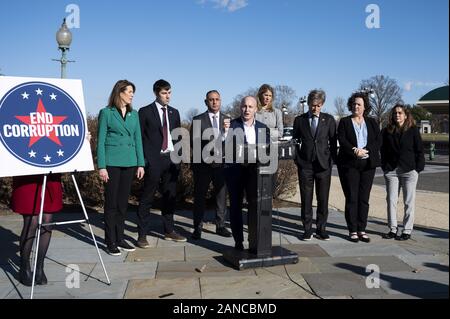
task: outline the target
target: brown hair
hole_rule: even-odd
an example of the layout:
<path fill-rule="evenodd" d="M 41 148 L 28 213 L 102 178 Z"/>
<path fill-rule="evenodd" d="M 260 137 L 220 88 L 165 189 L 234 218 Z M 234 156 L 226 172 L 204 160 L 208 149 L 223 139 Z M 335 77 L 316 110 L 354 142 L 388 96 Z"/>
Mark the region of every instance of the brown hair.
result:
<path fill-rule="evenodd" d="M 353 105 L 355 102 L 357 97 L 363 99 L 364 103 L 364 116 L 368 116 L 372 109 L 369 98 L 368 94 L 361 92 L 355 92 L 357 93 L 353 93 L 348 100 L 347 105 L 348 110 L 353 113 Z"/>
<path fill-rule="evenodd" d="M 387 127 L 387 131 L 391 134 L 397 131 L 402 132 L 402 133 L 406 131 L 411 128 L 416 126 L 416 123 L 409 109 L 404 105 L 400 104 L 396 104 L 390 111 L 388 123 Z M 395 109 L 397 108 L 401 108 L 405 114 L 406 118 L 404 123 L 400 128 L 398 125 L 396 121 L 395 120 Z"/>
<path fill-rule="evenodd" d="M 275 97 L 274 90 L 271 86 L 267 84 L 263 84 L 259 89 L 257 95 L 257 101 L 258 111 L 261 111 L 262 107 L 263 94 L 264 94 L 268 91 L 270 91 L 272 94 L 272 101 L 268 106 L 266 111 L 273 112 L 273 101 Z"/>
<path fill-rule="evenodd" d="M 133 88 L 133 92 L 135 92 L 135 85 L 131 82 L 127 80 L 119 80 L 114 86 L 109 98 L 108 106 L 117 108 L 120 112 L 120 106 L 121 102 L 120 93 L 124 92 L 129 85 Z M 131 104 L 127 104 L 129 105 L 126 105 L 127 112 L 131 112 L 132 108 Z"/>

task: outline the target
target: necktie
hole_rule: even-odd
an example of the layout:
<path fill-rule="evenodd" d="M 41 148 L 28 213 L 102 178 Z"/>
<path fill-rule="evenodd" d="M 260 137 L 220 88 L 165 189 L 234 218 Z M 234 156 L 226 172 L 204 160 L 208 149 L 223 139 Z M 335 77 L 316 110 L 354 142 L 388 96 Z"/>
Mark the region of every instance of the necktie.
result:
<path fill-rule="evenodd" d="M 317 127 L 317 117 L 313 115 L 311 122 L 311 130 L 312 136 L 315 136 L 316 131 Z"/>
<path fill-rule="evenodd" d="M 163 115 L 163 136 L 162 151 L 165 151 L 168 147 L 168 129 L 166 115 L 167 108 L 166 107 L 162 107 Z"/>
<path fill-rule="evenodd" d="M 214 135 L 217 137 L 219 134 L 219 129 L 217 119 L 217 115 L 213 115 L 213 121 Z"/>

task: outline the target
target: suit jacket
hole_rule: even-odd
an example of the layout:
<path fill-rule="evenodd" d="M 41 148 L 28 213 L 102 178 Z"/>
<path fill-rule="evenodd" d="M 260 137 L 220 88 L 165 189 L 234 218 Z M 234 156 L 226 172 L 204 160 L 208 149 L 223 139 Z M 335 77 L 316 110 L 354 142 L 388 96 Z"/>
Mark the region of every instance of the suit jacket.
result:
<path fill-rule="evenodd" d="M 338 156 L 338 165 L 342 167 L 355 167 L 358 160 L 357 156 L 354 153 L 353 148 L 357 146 L 357 140 L 352 121 L 351 116 L 349 116 L 341 119 L 338 128 L 338 138 L 340 146 Z M 382 140 L 378 123 L 372 118 L 368 117 L 364 117 L 367 128 L 368 135 L 367 140 L 367 144 L 365 148 L 369 151 L 369 162 L 371 168 L 375 168 L 381 165 L 380 154 L 380 148 Z"/>
<path fill-rule="evenodd" d="M 386 128 L 382 130 L 382 139 L 383 141 L 381 149 L 381 157 L 382 167 L 384 171 L 391 171 L 399 167 L 406 171 L 417 170 L 415 171 L 420 172 L 424 169 L 425 163 L 424 149 L 421 137 L 417 127 L 412 127 L 401 134 L 391 133 L 390 134 Z"/>
<path fill-rule="evenodd" d="M 311 168 L 313 160 L 317 159 L 320 165 L 324 169 L 329 169 L 332 165 L 332 160 L 336 161 L 337 151 L 337 144 L 336 123 L 334 117 L 325 113 L 320 113 L 318 123 L 314 137 L 312 134 L 309 119 L 309 112 L 296 117 L 294 122 L 293 131 L 293 139 L 297 139 L 301 143 L 300 148 L 296 155 L 295 162 L 301 168 Z"/>
<path fill-rule="evenodd" d="M 98 123 L 97 156 L 97 160 L 98 168 L 106 168 L 106 166 L 127 167 L 132 167 L 136 166 L 145 167 L 144 159 L 138 113 L 133 110 L 127 114 L 125 121 L 121 116 L 115 107 L 106 107 L 101 110 L 99 114 Z"/>
<path fill-rule="evenodd" d="M 163 142 L 163 129 L 160 115 L 155 102 L 154 102 L 149 105 L 142 107 L 139 111 L 139 116 L 142 134 L 143 147 L 145 160 L 147 165 L 158 165 L 160 161 L 160 155 Z M 167 106 L 167 111 L 170 131 L 177 128 L 180 128 L 181 124 L 180 117 L 178 110 L 170 106 Z M 174 145 L 179 141 L 172 139 Z"/>
<path fill-rule="evenodd" d="M 233 157 L 236 161 L 236 154 L 237 150 L 240 146 L 247 147 L 248 143 L 244 133 L 244 123 L 241 117 L 236 119 L 232 120 L 230 124 L 230 129 L 233 129 L 233 131 L 238 132 L 235 130 L 242 130 L 242 134 L 232 134 L 231 135 L 229 131 L 225 141 L 226 145 L 232 144 L 234 153 Z M 266 146 L 270 146 L 270 131 L 268 127 L 264 124 L 256 120 L 255 119 L 256 140 L 256 144 L 262 144 Z M 264 140 L 260 140 L 260 132 L 263 132 L 261 136 L 264 136 Z M 227 150 L 227 145 L 225 147 L 225 153 Z M 224 154 L 227 156 L 229 154 Z"/>
<path fill-rule="evenodd" d="M 194 145 L 201 145 L 200 153 L 204 148 L 204 147 L 214 140 L 214 135 L 208 140 L 203 140 L 202 137 L 205 130 L 213 128 L 209 115 L 208 111 L 207 111 L 194 117 L 190 129 L 190 144 L 192 151 L 198 152 L 198 149 L 194 148 Z M 221 164 L 215 163 L 205 163 L 201 152 L 200 154 L 196 154 L 193 158 L 200 156 L 201 160 L 201 163 L 193 163 L 191 167 L 194 169 L 204 167 L 206 166 L 215 167 L 221 166 Z M 219 120 L 218 124 L 220 133 L 224 132 L 223 123 L 223 119 L 230 117 L 221 112 L 220 112 Z M 217 147 L 222 148 L 224 143 L 222 140 L 221 135 L 217 141 Z M 195 132 L 194 130 L 194 123 L 196 123 L 195 125 L 199 125 L 199 131 L 197 126 Z M 214 156 L 213 152 L 211 152 L 210 156 Z"/>

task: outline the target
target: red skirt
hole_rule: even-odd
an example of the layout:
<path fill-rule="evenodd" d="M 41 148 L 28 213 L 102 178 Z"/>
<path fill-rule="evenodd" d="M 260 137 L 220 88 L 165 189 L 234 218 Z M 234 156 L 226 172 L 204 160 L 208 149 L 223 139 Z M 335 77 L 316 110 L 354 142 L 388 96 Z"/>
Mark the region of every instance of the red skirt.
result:
<path fill-rule="evenodd" d="M 22 215 L 39 215 L 41 202 L 41 192 L 44 175 L 35 175 L 33 176 L 19 176 L 13 178 L 13 188 L 11 202 L 11 209 L 15 212 Z M 44 202 L 44 213 L 55 213 L 61 210 L 63 206 L 63 196 L 61 180 L 61 174 L 52 174 L 47 177 L 47 181 Z"/>

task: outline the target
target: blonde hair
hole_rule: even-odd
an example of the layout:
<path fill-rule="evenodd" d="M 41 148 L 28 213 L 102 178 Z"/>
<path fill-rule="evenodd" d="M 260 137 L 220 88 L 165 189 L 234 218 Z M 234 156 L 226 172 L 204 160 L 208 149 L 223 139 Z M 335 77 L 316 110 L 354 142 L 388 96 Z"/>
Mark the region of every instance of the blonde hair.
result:
<path fill-rule="evenodd" d="M 257 101 L 258 111 L 261 111 L 263 106 L 261 101 L 263 100 L 263 95 L 268 91 L 272 93 L 272 101 L 267 107 L 267 111 L 272 112 L 273 112 L 274 108 L 273 107 L 273 101 L 275 96 L 274 91 L 274 90 L 271 86 L 267 84 L 263 84 L 259 89 L 257 95 Z"/>

